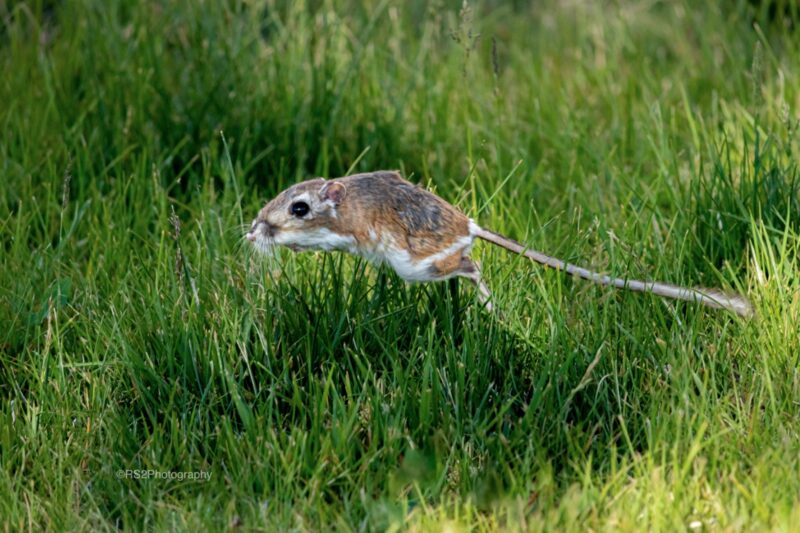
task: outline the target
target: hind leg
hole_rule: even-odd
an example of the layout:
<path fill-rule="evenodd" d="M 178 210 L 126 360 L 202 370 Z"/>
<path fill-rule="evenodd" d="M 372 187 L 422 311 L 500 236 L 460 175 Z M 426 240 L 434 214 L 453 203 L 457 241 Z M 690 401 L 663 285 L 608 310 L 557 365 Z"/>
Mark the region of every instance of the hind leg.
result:
<path fill-rule="evenodd" d="M 435 277 L 434 279 L 443 280 L 457 276 L 465 278 L 469 280 L 476 286 L 480 303 L 491 313 L 493 307 L 491 301 L 491 294 L 488 288 L 482 280 L 479 265 L 468 257 L 458 252 L 452 255 L 436 262 L 431 266 L 431 270 Z"/>
<path fill-rule="evenodd" d="M 475 285 L 478 292 L 479 303 L 489 312 L 493 312 L 493 305 L 491 301 L 491 293 L 487 286 L 482 280 L 479 265 L 475 262 L 468 258 L 462 258 L 461 267 L 456 274 L 469 280 Z"/>

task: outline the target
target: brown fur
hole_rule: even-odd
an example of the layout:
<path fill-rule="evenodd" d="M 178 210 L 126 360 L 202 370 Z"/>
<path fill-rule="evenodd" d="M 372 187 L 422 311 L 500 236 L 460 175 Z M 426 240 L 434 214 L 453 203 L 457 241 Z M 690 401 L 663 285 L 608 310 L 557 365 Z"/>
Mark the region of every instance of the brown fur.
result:
<path fill-rule="evenodd" d="M 455 240 L 468 234 L 469 219 L 440 197 L 403 179 L 397 171 L 382 171 L 371 173 L 358 174 L 326 181 L 320 178 L 299 183 L 282 192 L 261 210 L 259 218 L 278 228 L 302 228 L 306 230 L 325 228 L 342 235 L 352 235 L 360 246 L 368 246 L 371 240 L 370 230 L 381 237 L 387 230 L 400 246 L 405 240 L 405 246 L 413 259 L 425 258 L 449 247 Z M 336 207 L 335 214 L 321 215 L 300 220 L 290 216 L 290 205 L 305 193 L 315 200 L 324 184 L 333 182 L 342 183 L 346 189 L 344 197 Z"/>
<path fill-rule="evenodd" d="M 335 222 L 337 228 L 360 228 L 354 236 L 361 245 L 369 241 L 369 228 L 378 234 L 388 229 L 399 244 L 405 239 L 410 256 L 415 259 L 425 258 L 447 248 L 458 238 L 468 234 L 468 218 L 436 195 L 405 180 L 396 172 L 377 172 L 355 175 L 336 179 L 347 187 L 347 194 L 338 209 L 338 216 Z"/>

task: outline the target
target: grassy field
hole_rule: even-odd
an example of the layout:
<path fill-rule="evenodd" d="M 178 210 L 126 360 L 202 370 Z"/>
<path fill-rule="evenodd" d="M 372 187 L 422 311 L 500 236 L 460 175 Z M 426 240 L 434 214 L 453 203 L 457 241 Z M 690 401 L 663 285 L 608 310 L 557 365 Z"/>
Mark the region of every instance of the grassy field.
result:
<path fill-rule="evenodd" d="M 800 178 L 797 165 L 800 94 L 800 29 L 745 1 L 555 0 L 533 2 L 265 1 L 128 2 L 121 0 L 0 2 L 0 524 L 4 531 L 51 529 L 371 529 L 686 530 L 789 530 L 800 521 Z M 549 271 L 483 244 L 475 248 L 502 314 L 482 312 L 468 284 L 405 285 L 394 273 L 342 254 L 283 254 L 269 262 L 244 246 L 242 229 L 267 199 L 296 180 L 395 168 L 457 205 L 481 224 L 554 255 L 613 274 L 744 291 L 752 298 L 758 315 L 749 322 L 722 312 L 599 287 Z M 201 472 L 211 479 L 178 479 L 182 472 Z"/>

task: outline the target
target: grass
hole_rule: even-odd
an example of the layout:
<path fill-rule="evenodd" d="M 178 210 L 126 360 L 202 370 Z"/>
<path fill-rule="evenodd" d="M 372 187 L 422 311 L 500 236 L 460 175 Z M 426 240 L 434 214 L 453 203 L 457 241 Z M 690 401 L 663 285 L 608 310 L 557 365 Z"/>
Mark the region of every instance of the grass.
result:
<path fill-rule="evenodd" d="M 551 1 L 446 3 L 374 1 L 66 2 L 0 2 L 0 474 L 0 521 L 4 530 L 71 529 L 341 529 L 788 530 L 800 520 L 800 366 L 800 184 L 797 165 L 800 49 L 795 28 L 750 2 Z M 461 207 L 480 223 L 552 254 L 611 273 L 746 291 L 758 312 L 752 321 L 687 304 L 599 288 L 532 265 L 484 245 L 476 249 L 503 316 L 481 312 L 468 286 L 406 285 L 393 274 L 342 254 L 283 254 L 273 263 L 254 256 L 242 242 L 242 227 L 269 197 L 299 179 L 394 167 Z M 117 470 L 210 473 L 210 481 L 118 478 Z"/>

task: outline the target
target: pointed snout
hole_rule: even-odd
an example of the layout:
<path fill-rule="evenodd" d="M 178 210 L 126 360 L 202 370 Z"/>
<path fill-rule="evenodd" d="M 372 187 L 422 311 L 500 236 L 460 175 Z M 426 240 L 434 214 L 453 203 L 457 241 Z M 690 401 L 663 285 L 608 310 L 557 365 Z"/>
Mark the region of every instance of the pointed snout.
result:
<path fill-rule="evenodd" d="M 274 235 L 273 227 L 269 223 L 264 220 L 255 219 L 253 222 L 250 230 L 245 236 L 248 241 L 253 242 L 257 240 L 259 234 L 262 234 L 266 237 L 270 237 Z"/>

